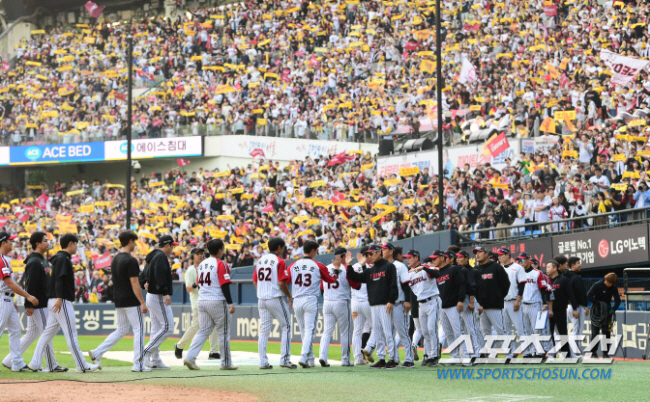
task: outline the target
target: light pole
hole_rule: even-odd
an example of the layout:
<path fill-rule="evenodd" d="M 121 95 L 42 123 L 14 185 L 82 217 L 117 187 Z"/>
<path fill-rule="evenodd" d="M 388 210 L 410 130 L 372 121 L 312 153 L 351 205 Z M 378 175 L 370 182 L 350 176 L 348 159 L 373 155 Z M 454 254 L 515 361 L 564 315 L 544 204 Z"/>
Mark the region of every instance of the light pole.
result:
<path fill-rule="evenodd" d="M 443 183 L 443 175 L 444 171 L 443 160 L 443 131 L 442 127 L 443 123 L 442 114 L 442 84 L 443 86 L 441 48 L 442 44 L 441 29 L 441 0 L 436 0 L 435 8 L 436 16 L 436 71 L 437 117 L 437 126 L 438 173 L 438 187 L 439 201 L 438 205 L 439 213 L 439 222 L 442 226 L 444 219 Z"/>
<path fill-rule="evenodd" d="M 128 121 L 127 128 L 127 159 L 126 192 L 126 230 L 130 230 L 131 216 L 132 212 L 131 203 L 131 192 L 132 158 L 132 98 L 133 76 L 133 38 L 130 24 L 127 25 L 128 62 L 128 73 L 127 116 Z"/>

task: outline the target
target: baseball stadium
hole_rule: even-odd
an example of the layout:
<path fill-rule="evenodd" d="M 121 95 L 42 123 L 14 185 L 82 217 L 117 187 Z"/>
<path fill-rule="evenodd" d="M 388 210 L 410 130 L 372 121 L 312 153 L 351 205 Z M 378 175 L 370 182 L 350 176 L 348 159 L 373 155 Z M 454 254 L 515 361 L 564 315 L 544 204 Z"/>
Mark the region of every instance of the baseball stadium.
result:
<path fill-rule="evenodd" d="M 12 402 L 125 401 L 500 401 L 647 401 L 650 313 L 650 4 L 634 0 L 392 0 L 122 0 L 0 0 L 0 400 Z"/>

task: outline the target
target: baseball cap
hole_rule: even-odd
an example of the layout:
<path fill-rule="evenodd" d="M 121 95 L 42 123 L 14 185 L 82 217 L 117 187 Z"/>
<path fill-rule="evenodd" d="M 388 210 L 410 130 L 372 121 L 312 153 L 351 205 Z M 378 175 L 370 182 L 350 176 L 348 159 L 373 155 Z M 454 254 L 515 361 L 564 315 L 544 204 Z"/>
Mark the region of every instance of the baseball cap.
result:
<path fill-rule="evenodd" d="M 191 254 L 191 256 L 193 256 L 197 254 L 203 254 L 204 252 L 205 251 L 201 248 L 197 248 L 199 247 L 192 249 Z"/>
<path fill-rule="evenodd" d="M 455 258 L 456 256 L 456 254 L 452 251 L 448 251 L 444 252 L 445 257 L 448 258 Z"/>
<path fill-rule="evenodd" d="M 536 258 L 532 258 L 531 261 L 532 265 L 533 264 L 539 265 L 540 263 Z"/>
<path fill-rule="evenodd" d="M 382 243 L 381 248 L 384 249 L 390 249 L 394 251 L 395 249 L 395 248 L 391 243 L 385 242 L 386 243 Z"/>
<path fill-rule="evenodd" d="M 178 245 L 178 243 L 174 241 L 174 239 L 169 235 L 164 235 L 159 238 L 159 243 L 158 243 L 160 247 L 167 245 L 167 244 Z"/>
<path fill-rule="evenodd" d="M 498 258 L 497 254 L 494 252 L 490 251 L 489 253 L 488 251 L 488 255 L 489 259 L 496 261 Z"/>
<path fill-rule="evenodd" d="M 347 249 L 343 247 L 337 247 L 334 252 L 334 255 L 345 255 L 347 253 Z"/>
<path fill-rule="evenodd" d="M 360 249 L 359 253 L 363 255 L 368 251 L 369 247 L 368 246 L 364 246 Z"/>
<path fill-rule="evenodd" d="M 377 252 L 381 250 L 381 247 L 378 245 L 373 244 L 373 245 L 368 246 L 368 248 L 364 253 L 364 254 L 368 254 Z"/>
<path fill-rule="evenodd" d="M 420 254 L 418 250 L 412 249 L 407 252 L 408 253 L 403 254 L 404 259 L 405 258 L 409 258 L 414 257 L 420 258 Z"/>
<path fill-rule="evenodd" d="M 522 254 L 521 252 L 517 258 L 517 260 L 521 260 L 530 259 L 531 257 L 528 253 L 522 252 Z"/>
<path fill-rule="evenodd" d="M 496 255 L 510 255 L 510 252 L 506 247 L 502 247 L 498 249 L 496 253 L 498 254 Z"/>
<path fill-rule="evenodd" d="M 482 246 L 475 246 L 473 250 L 473 254 L 476 254 L 480 251 L 487 252 L 487 250 Z"/>
<path fill-rule="evenodd" d="M 456 257 L 462 257 L 469 258 L 469 253 L 463 250 L 461 250 L 456 253 Z"/>
<path fill-rule="evenodd" d="M 4 232 L 0 232 L 0 243 L 1 243 L 8 240 L 13 240 L 17 237 L 14 235 L 10 235 L 9 233 L 2 231 Z"/>
<path fill-rule="evenodd" d="M 433 259 L 435 259 L 444 255 L 445 253 L 445 252 L 440 250 L 436 250 L 432 252 L 432 253 L 429 257 Z"/>

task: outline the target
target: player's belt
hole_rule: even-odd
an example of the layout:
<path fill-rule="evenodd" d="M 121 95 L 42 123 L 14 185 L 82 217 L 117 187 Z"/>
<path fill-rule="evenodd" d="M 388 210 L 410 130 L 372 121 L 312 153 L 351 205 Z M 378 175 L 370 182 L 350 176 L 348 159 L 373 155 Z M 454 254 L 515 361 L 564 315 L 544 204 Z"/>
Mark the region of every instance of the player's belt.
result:
<path fill-rule="evenodd" d="M 14 297 L 14 293 L 10 292 L 4 292 L 4 295 L 10 297 Z"/>
<path fill-rule="evenodd" d="M 418 303 L 425 303 L 437 297 L 440 297 L 437 295 L 433 295 L 435 296 L 432 296 L 428 298 L 422 300 L 418 300 Z"/>

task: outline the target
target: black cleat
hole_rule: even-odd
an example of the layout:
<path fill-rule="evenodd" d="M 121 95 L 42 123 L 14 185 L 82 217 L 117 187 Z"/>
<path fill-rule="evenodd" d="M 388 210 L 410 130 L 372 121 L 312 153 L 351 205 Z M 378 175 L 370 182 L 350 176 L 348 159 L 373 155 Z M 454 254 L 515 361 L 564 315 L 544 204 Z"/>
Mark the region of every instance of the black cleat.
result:
<path fill-rule="evenodd" d="M 373 363 L 374 361 L 374 357 L 373 359 L 372 353 L 369 352 L 364 349 L 363 348 L 362 352 L 364 356 L 368 362 Z"/>
<path fill-rule="evenodd" d="M 405 362 L 400 366 L 403 368 L 414 368 L 415 366 L 416 365 L 412 362 Z"/>
<path fill-rule="evenodd" d="M 59 365 L 50 371 L 51 372 L 59 373 L 66 372 L 70 369 L 66 368 L 68 367 L 64 367 Z"/>
<path fill-rule="evenodd" d="M 434 367 L 438 365 L 439 361 L 439 359 L 438 358 L 434 358 L 432 359 L 428 359 L 427 362 L 426 366 L 430 367 Z"/>
<path fill-rule="evenodd" d="M 273 369 L 273 366 L 269 364 L 266 365 L 262 367 L 259 368 L 265 370 Z"/>
<path fill-rule="evenodd" d="M 306 363 L 301 361 L 299 361 L 299 365 L 303 368 L 309 368 L 314 366 L 310 366 Z"/>
<path fill-rule="evenodd" d="M 220 358 L 220 353 L 218 352 L 214 353 L 210 353 L 209 356 L 209 360 L 219 360 Z"/>
<path fill-rule="evenodd" d="M 175 352 L 175 357 L 178 359 L 182 359 L 182 357 L 183 349 L 178 348 L 177 344 L 176 346 L 175 344 L 175 349 L 174 354 Z"/>
<path fill-rule="evenodd" d="M 442 345 L 443 344 L 439 343 L 438 354 L 437 358 L 440 359 L 441 357 L 442 349 Z"/>
<path fill-rule="evenodd" d="M 369 367 L 371 368 L 375 368 L 382 369 L 386 367 L 386 364 L 385 360 L 380 360 L 374 364 Z"/>
<path fill-rule="evenodd" d="M 322 367 L 330 367 L 330 364 L 325 361 L 326 360 L 320 359 L 319 358 L 319 362 Z"/>
<path fill-rule="evenodd" d="M 398 367 L 398 363 L 394 361 L 390 360 L 392 361 L 387 362 L 384 368 L 387 369 L 394 369 Z"/>
<path fill-rule="evenodd" d="M 297 367 L 297 365 L 290 362 L 291 363 L 285 364 L 281 364 L 280 367 L 291 369 L 296 369 Z"/>
<path fill-rule="evenodd" d="M 353 367 L 354 365 L 353 363 L 349 362 L 348 363 L 344 363 L 340 365 L 343 367 Z M 328 365 L 329 367 L 329 364 Z"/>

